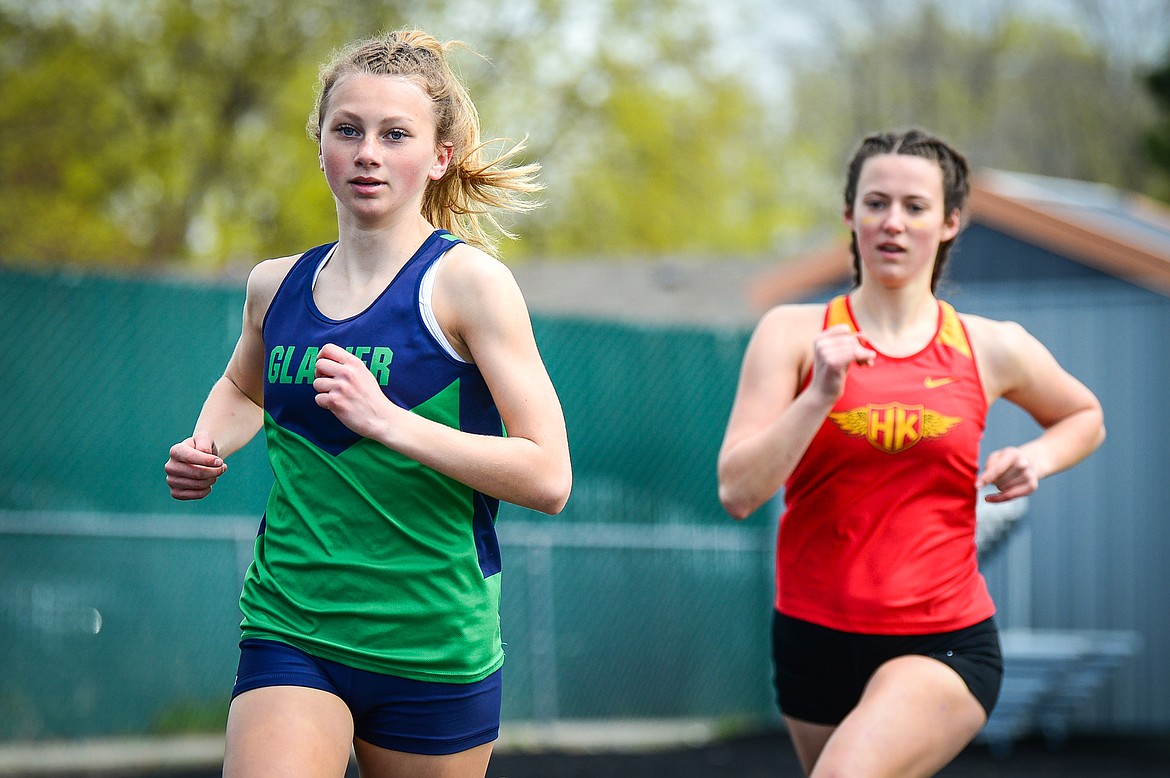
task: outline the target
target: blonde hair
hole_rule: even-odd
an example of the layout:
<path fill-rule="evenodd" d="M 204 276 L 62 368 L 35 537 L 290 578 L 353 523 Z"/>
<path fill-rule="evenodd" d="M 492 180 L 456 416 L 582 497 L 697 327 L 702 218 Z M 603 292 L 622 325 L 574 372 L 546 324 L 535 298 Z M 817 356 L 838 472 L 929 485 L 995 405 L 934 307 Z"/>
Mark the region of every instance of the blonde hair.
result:
<path fill-rule="evenodd" d="M 511 167 L 507 164 L 526 148 L 523 140 L 491 158 L 485 153 L 488 146 L 500 140 L 481 142 L 478 112 L 464 85 L 448 63 L 447 54 L 457 48 L 472 49 L 461 41 L 442 42 L 421 30 L 403 29 L 356 41 L 337 51 L 320 69 L 315 106 L 306 126 L 309 136 L 319 143 L 329 99 L 338 80 L 345 75 L 360 74 L 399 76 L 418 84 L 431 99 L 436 120 L 436 142 L 451 147 L 453 159 L 442 179 L 428 182 L 423 198 L 422 215 L 431 223 L 494 255 L 497 242 L 493 232 L 509 238 L 515 237 L 501 225 L 492 211 L 526 212 L 541 204 L 528 197 L 544 188 L 536 179 L 541 165 L 533 163 Z"/>

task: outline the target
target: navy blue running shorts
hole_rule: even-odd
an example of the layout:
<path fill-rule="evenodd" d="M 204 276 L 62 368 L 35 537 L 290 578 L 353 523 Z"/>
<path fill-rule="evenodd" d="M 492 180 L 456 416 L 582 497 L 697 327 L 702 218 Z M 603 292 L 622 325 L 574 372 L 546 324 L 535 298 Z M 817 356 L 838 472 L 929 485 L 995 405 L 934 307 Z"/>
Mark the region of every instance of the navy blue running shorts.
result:
<path fill-rule="evenodd" d="M 989 717 L 998 699 L 1003 675 L 1003 663 L 998 630 L 993 618 L 956 631 L 919 635 L 880 635 L 849 633 L 828 628 L 773 612 L 773 639 L 774 681 L 780 710 L 786 716 L 808 722 L 835 726 L 840 723 L 857 704 L 871 676 L 886 661 L 902 655 L 925 655 L 941 661 L 957 672 Z"/>
<path fill-rule="evenodd" d="M 418 754 L 441 755 L 457 753 L 496 740 L 499 732 L 502 694 L 502 668 L 479 682 L 461 683 L 427 682 L 364 671 L 312 656 L 289 645 L 274 640 L 246 639 L 240 642 L 241 654 L 232 698 L 253 689 L 275 686 L 297 686 L 318 689 L 334 694 L 346 703 L 354 717 L 355 737 L 382 748 Z"/>

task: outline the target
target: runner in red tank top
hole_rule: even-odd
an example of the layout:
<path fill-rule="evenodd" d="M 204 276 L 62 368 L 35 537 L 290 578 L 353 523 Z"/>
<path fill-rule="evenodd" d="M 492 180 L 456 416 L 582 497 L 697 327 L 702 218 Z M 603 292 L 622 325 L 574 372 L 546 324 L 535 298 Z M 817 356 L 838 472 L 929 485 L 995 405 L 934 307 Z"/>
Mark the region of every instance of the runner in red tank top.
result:
<path fill-rule="evenodd" d="M 843 391 L 789 479 L 785 491 L 786 508 L 778 541 L 776 609 L 784 614 L 839 630 L 880 634 L 917 634 L 960 629 L 990 618 L 995 610 L 978 569 L 974 542 L 977 460 L 987 404 L 966 332 L 955 310 L 941 300 L 937 305 L 937 331 L 922 350 L 901 358 L 877 352 L 870 367 L 851 373 Z M 854 332 L 858 329 L 847 297 L 841 296 L 827 307 L 825 327 L 844 325 Z M 844 549 L 841 538 L 853 541 Z"/>
<path fill-rule="evenodd" d="M 742 520 L 787 486 L 777 549 L 777 594 L 773 638 L 778 702 L 805 771 L 814 776 L 928 776 L 940 770 L 977 735 L 994 706 L 1003 672 L 993 607 L 975 559 L 975 507 L 978 489 L 994 487 L 985 499 L 996 503 L 1032 494 L 1041 479 L 1072 466 L 1094 451 L 1104 438 L 1102 409 L 1091 391 L 1061 368 L 1046 348 L 1017 324 L 958 314 L 933 294 L 957 233 L 969 188 L 967 163 L 961 154 L 937 138 L 915 130 L 865 138 L 849 166 L 843 212 L 852 236 L 856 288 L 828 305 L 781 305 L 763 316 L 745 353 L 739 387 L 719 457 L 720 500 L 731 515 Z M 1043 430 L 1033 441 L 992 452 L 980 472 L 977 458 L 987 407 L 1002 396 L 1028 412 Z"/>

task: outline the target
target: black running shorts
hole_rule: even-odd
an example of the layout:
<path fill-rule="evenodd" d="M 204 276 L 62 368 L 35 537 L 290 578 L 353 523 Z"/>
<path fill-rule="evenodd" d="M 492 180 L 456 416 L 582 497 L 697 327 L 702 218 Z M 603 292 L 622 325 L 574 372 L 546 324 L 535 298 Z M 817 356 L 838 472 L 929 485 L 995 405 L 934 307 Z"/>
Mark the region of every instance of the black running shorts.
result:
<path fill-rule="evenodd" d="M 842 632 L 776 613 L 773 622 L 773 655 L 778 705 L 784 715 L 813 723 L 836 725 L 856 706 L 869 679 L 883 662 L 904 655 L 926 655 L 947 664 L 959 675 L 990 717 L 999 695 L 1003 673 L 1003 663 L 998 630 L 993 618 L 956 631 L 919 635 L 877 635 Z"/>

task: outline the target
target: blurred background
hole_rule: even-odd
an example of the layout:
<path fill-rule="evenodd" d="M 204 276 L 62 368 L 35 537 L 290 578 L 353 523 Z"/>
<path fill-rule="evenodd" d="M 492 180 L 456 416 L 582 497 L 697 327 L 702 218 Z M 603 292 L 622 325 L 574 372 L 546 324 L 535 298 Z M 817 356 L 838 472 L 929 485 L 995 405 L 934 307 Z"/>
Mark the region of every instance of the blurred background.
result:
<path fill-rule="evenodd" d="M 748 334 L 768 299 L 749 290 L 848 239 L 838 217 L 845 162 L 864 133 L 913 125 L 931 129 L 964 150 L 977 170 L 1022 173 L 1030 181 L 1088 186 L 1129 232 L 1095 233 L 1170 265 L 1170 4 L 1162 0 L 597 0 L 348 0 L 0 0 L 0 346 L 9 359 L 0 391 L 0 744 L 221 731 L 235 663 L 238 588 L 271 479 L 261 444 L 237 453 L 212 497 L 193 506 L 169 500 L 161 471 L 169 445 L 186 435 L 239 334 L 244 279 L 252 264 L 335 239 L 336 215 L 306 131 L 318 66 L 338 45 L 378 30 L 409 25 L 468 42 L 484 56 L 457 55 L 489 138 L 528 138 L 528 158 L 543 163 L 546 207 L 507 223 L 521 238 L 501 248 L 533 307 L 535 332 L 568 417 L 577 483 L 565 513 L 553 519 L 506 506 L 498 522 L 505 558 L 503 630 L 509 661 L 504 716 L 517 732 L 547 735 L 568 722 L 698 721 L 722 733 L 775 725 L 768 656 L 771 558 L 778 502 L 738 525 L 720 511 L 713 467 Z M 1157 419 L 1166 388 L 1170 284 L 1098 269 L 1073 292 L 1061 283 L 994 285 L 1006 263 L 969 278 L 953 297 L 960 308 L 1022 321 L 1104 399 L 1111 439 L 1091 461 L 1045 485 L 983 560 L 1006 627 L 1022 629 L 1018 655 L 1035 659 L 1084 638 L 1093 667 L 1056 715 L 1051 706 L 1003 727 L 1007 739 L 1035 727 L 1056 738 L 1095 733 L 1170 736 L 1170 671 L 1157 659 L 1170 651 L 1166 449 Z M 1031 422 L 996 411 L 985 445 L 1019 441 Z M 973 230 L 958 260 L 979 258 L 988 235 Z M 822 299 L 841 279 L 805 287 L 798 299 Z"/>
<path fill-rule="evenodd" d="M 891 126 L 923 125 L 953 141 L 978 165 L 1106 183 L 1165 198 L 1170 195 L 1166 42 L 1170 13 L 1164 0 L 725 0 L 603 0 L 581 4 L 563 0 L 353 0 L 0 0 L 0 129 L 3 133 L 0 237 L 7 262 L 207 272 L 245 269 L 262 257 L 287 255 L 329 238 L 336 226 L 330 195 L 320 179 L 314 146 L 302 130 L 312 106 L 317 67 L 338 45 L 380 29 L 411 24 L 473 44 L 485 57 L 461 56 L 459 62 L 483 117 L 486 137 L 529 138 L 531 157 L 544 164 L 548 205 L 515 225 L 524 239 L 506 249 L 509 262 L 566 261 L 583 256 L 626 257 L 673 253 L 780 259 L 837 230 L 839 191 L 847 153 L 864 133 Z"/>

